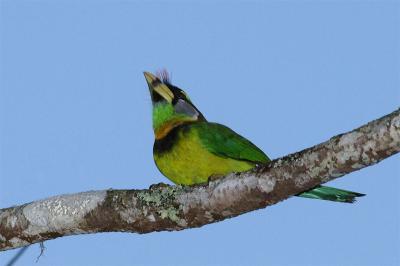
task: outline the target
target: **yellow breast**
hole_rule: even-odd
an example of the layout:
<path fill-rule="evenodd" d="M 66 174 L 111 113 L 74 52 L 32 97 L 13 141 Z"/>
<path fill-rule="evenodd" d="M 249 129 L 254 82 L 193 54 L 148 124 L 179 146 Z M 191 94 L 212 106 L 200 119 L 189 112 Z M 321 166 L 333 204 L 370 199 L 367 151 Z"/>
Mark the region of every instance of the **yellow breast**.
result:
<path fill-rule="evenodd" d="M 159 170 L 174 183 L 188 185 L 203 183 L 207 182 L 209 177 L 221 176 L 233 172 L 239 172 L 248 170 L 254 167 L 254 163 L 227 158 L 220 157 L 208 151 L 202 144 L 196 132 L 192 130 L 186 134 L 178 133 L 179 135 L 171 149 L 160 154 L 154 153 L 154 160 Z"/>

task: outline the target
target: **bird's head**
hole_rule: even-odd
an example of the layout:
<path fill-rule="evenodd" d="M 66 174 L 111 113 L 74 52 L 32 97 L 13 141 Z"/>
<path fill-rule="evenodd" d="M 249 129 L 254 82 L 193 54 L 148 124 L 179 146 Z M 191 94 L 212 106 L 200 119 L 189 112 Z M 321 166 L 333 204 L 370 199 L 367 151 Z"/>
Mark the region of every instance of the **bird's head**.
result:
<path fill-rule="evenodd" d="M 185 123 L 189 123 L 197 121 L 205 121 L 204 117 L 198 109 L 193 104 L 185 92 L 181 89 L 175 86 L 170 83 L 166 72 L 161 73 L 161 75 L 156 76 L 148 72 L 144 72 L 145 77 L 150 91 L 153 108 L 153 127 L 156 139 L 160 139 L 164 137 L 174 128 Z"/>

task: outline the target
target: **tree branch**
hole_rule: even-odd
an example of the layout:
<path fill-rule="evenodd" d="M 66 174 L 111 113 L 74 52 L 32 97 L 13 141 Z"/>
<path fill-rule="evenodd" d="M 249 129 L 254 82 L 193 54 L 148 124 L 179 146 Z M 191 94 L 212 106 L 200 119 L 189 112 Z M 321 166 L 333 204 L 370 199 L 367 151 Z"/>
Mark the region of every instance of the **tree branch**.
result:
<path fill-rule="evenodd" d="M 271 205 L 333 179 L 374 164 L 400 151 L 400 109 L 350 132 L 336 136 L 321 144 L 281 158 L 243 173 L 232 173 L 221 179 L 213 181 L 208 184 L 190 187 L 174 186 L 155 186 L 145 190 L 116 190 L 94 191 L 68 195 L 63 195 L 0 210 L 0 250 L 12 249 L 63 236 L 101 232 L 124 232 L 147 233 L 157 231 L 172 231 L 203 226 Z"/>

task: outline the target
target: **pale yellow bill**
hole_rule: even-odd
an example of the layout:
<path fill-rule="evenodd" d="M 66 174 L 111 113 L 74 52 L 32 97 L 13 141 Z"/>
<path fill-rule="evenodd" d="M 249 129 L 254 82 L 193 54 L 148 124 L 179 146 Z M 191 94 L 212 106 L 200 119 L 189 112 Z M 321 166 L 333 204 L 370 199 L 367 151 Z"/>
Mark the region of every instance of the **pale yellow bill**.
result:
<path fill-rule="evenodd" d="M 161 82 L 157 77 L 152 74 L 148 72 L 144 72 L 144 75 L 149 86 L 149 87 L 155 91 L 160 95 L 166 100 L 171 103 L 174 98 L 174 96 L 172 92 L 168 87 L 168 86 Z M 157 81 L 159 82 L 154 82 Z"/>

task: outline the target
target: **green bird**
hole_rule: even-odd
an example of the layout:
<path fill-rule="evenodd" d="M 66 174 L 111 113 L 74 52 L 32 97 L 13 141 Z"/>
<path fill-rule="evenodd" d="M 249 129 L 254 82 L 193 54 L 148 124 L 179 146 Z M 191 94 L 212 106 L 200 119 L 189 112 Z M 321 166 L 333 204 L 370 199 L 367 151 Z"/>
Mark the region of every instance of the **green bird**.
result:
<path fill-rule="evenodd" d="M 171 84 L 166 72 L 158 77 L 148 72 L 144 72 L 151 96 L 153 110 L 152 115 L 155 138 L 153 153 L 155 163 L 162 174 L 176 184 L 189 185 L 205 183 L 211 178 L 217 178 L 233 172 L 242 172 L 253 168 L 258 164 L 263 164 L 271 161 L 266 154 L 251 142 L 224 125 L 207 121 L 203 114 L 196 107 L 185 92 L 181 89 Z M 365 196 L 363 194 L 325 186 L 318 186 L 310 190 L 297 195 L 302 197 L 342 202 L 354 202 L 356 197 Z"/>

